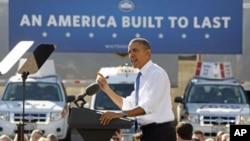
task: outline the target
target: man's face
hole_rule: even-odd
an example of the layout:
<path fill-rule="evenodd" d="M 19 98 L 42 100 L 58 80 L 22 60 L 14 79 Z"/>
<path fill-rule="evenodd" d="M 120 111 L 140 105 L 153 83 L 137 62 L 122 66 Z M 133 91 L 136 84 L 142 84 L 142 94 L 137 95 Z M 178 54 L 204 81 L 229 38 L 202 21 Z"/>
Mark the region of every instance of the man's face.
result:
<path fill-rule="evenodd" d="M 35 133 L 32 137 L 32 141 L 38 141 L 39 139 L 42 135 L 38 133 Z"/>
<path fill-rule="evenodd" d="M 194 134 L 195 138 L 196 137 L 201 141 L 203 141 L 203 136 L 200 134 Z"/>
<path fill-rule="evenodd" d="M 2 137 L 1 136 L 0 141 L 9 141 L 8 137 Z"/>
<path fill-rule="evenodd" d="M 9 141 L 5 138 L 1 138 L 0 141 Z"/>
<path fill-rule="evenodd" d="M 134 43 L 129 44 L 128 50 L 129 58 L 131 62 L 133 67 L 136 68 L 141 69 L 147 62 L 150 58 L 151 51 L 149 50 L 151 49 L 147 49 L 143 46 L 144 45 L 138 42 L 132 42 Z"/>

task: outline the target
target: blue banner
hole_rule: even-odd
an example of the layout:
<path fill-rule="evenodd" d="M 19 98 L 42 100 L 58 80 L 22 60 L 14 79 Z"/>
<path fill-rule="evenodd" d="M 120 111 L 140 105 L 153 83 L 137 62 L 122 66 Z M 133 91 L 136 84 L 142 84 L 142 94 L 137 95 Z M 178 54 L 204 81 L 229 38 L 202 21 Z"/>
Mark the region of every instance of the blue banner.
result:
<path fill-rule="evenodd" d="M 10 49 L 16 45 L 20 40 L 34 40 L 36 45 L 43 43 L 55 44 L 57 47 L 56 52 L 84 52 L 107 53 L 127 53 L 127 43 L 133 38 L 138 37 L 147 38 L 151 43 L 153 53 L 162 53 L 177 54 L 181 53 L 222 54 L 242 54 L 242 0 L 143 0 L 107 0 L 103 1 L 95 0 L 76 0 L 72 1 L 64 0 L 9 0 L 9 35 Z"/>

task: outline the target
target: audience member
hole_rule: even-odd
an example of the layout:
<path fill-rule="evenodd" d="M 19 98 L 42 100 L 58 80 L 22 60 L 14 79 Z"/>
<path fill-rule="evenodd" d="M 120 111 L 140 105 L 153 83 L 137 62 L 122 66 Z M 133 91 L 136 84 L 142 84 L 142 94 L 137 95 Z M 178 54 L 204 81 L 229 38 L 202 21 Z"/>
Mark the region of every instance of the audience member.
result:
<path fill-rule="evenodd" d="M 186 122 L 181 122 L 177 124 L 176 129 L 177 137 L 177 141 L 190 141 L 192 140 L 193 128 L 193 127 L 190 123 Z"/>
<path fill-rule="evenodd" d="M 192 137 L 192 141 L 201 141 L 196 137 Z"/>
<path fill-rule="evenodd" d="M 38 140 L 39 141 L 48 141 L 47 138 L 43 137 L 42 135 Z"/>
<path fill-rule="evenodd" d="M 32 131 L 31 136 L 29 141 L 38 141 L 39 138 L 43 136 L 43 132 L 41 130 L 37 129 L 36 129 Z"/>
<path fill-rule="evenodd" d="M 56 134 L 52 133 L 51 133 L 47 135 L 47 141 L 58 141 L 58 138 Z"/>
<path fill-rule="evenodd" d="M 138 132 L 134 134 L 133 137 L 133 141 L 140 141 L 140 140 L 142 133 L 143 132 Z"/>
<path fill-rule="evenodd" d="M 184 119 L 183 117 L 182 122 L 189 122 L 190 121 L 189 116 L 189 112 L 187 110 L 184 114 Z"/>
<path fill-rule="evenodd" d="M 221 136 L 226 132 L 222 131 L 218 131 L 220 132 L 217 132 L 216 139 L 214 140 L 218 141 L 222 141 L 221 138 Z"/>
<path fill-rule="evenodd" d="M 205 141 L 205 138 L 203 132 L 200 130 L 195 130 L 193 133 L 193 138 L 196 138 L 200 141 Z"/>
<path fill-rule="evenodd" d="M 230 134 L 228 133 L 224 133 L 221 137 L 221 141 L 229 141 L 230 138 Z"/>
<path fill-rule="evenodd" d="M 111 141 L 122 141 L 123 140 L 122 133 L 120 129 L 117 129 L 114 134 L 110 140 Z"/>
<path fill-rule="evenodd" d="M 206 138 L 205 141 L 214 141 L 214 139 L 212 138 Z"/>
<path fill-rule="evenodd" d="M 8 135 L 4 134 L 0 136 L 0 141 L 12 141 L 12 140 Z"/>

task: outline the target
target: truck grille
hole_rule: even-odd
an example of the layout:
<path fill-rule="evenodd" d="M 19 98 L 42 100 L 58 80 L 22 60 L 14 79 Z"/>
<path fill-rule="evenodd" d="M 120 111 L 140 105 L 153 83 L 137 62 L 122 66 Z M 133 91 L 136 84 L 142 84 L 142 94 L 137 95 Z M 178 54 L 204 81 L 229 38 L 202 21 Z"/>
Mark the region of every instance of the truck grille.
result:
<path fill-rule="evenodd" d="M 41 122 L 46 122 L 47 116 L 45 113 L 26 113 L 24 117 L 24 122 L 32 123 Z M 19 122 L 22 121 L 23 117 L 23 114 L 21 113 L 15 113 L 14 116 L 14 120 L 15 122 Z"/>
<path fill-rule="evenodd" d="M 205 117 L 201 118 L 201 124 L 208 125 L 232 125 L 236 124 L 236 117 L 222 116 L 203 116 Z"/>

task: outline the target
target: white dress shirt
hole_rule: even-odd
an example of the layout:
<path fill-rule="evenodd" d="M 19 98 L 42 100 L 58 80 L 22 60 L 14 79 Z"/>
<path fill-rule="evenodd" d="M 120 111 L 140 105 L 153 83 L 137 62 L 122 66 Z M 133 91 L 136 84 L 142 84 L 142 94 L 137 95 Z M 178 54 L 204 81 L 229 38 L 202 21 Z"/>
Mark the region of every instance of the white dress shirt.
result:
<path fill-rule="evenodd" d="M 161 123 L 171 121 L 175 120 L 174 119 L 174 115 L 172 109 L 172 105 L 170 93 L 171 86 L 170 85 L 170 81 L 168 75 L 165 70 L 156 64 L 155 64 L 150 60 L 144 65 L 140 71 L 142 74 L 140 78 L 139 95 L 139 99 L 138 106 L 139 106 L 145 110 L 146 114 L 141 116 L 137 116 L 138 123 L 141 125 L 146 125 L 152 123 Z M 135 91 L 133 91 L 129 97 L 123 98 L 123 101 L 122 110 L 128 110 L 132 109 L 136 107 L 135 102 Z"/>

